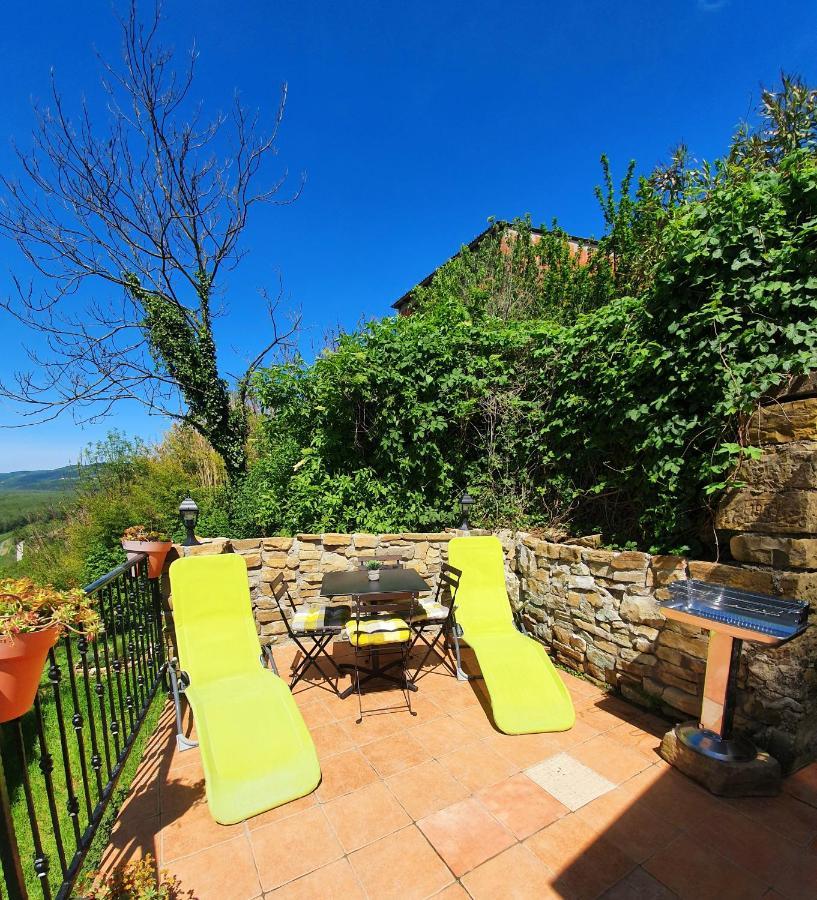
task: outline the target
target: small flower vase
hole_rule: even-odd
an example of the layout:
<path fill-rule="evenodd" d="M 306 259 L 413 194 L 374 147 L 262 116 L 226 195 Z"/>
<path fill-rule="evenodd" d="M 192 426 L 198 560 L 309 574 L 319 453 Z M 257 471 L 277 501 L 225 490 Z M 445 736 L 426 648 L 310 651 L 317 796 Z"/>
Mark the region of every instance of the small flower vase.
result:
<path fill-rule="evenodd" d="M 371 581 L 378 581 L 380 577 L 380 573 L 379 570 L 369 570 L 368 575 L 368 579 Z"/>

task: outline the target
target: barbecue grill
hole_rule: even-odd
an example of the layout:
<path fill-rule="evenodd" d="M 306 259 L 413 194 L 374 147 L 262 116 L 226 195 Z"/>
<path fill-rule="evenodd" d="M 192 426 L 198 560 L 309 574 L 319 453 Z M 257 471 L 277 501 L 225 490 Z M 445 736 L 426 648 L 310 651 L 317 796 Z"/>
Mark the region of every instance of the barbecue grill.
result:
<path fill-rule="evenodd" d="M 708 757 L 728 761 L 747 761 L 755 758 L 757 750 L 747 738 L 731 734 L 734 709 L 734 685 L 742 642 L 746 640 L 769 646 L 777 646 L 799 635 L 807 626 L 808 604 L 802 601 L 777 598 L 695 580 L 673 582 L 669 587 L 670 599 L 659 602 L 666 616 L 671 619 L 710 630 L 710 637 L 700 723 L 688 722 L 675 726 L 678 739 L 688 747 Z"/>

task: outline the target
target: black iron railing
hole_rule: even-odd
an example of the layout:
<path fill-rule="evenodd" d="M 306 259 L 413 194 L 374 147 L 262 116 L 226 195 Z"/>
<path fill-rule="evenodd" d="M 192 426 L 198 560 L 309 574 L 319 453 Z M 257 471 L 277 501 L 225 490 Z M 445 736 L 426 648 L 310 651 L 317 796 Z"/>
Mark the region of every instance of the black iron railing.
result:
<path fill-rule="evenodd" d="M 77 634 L 68 634 L 51 650 L 33 709 L 20 718 L 0 726 L 0 856 L 6 890 L 0 892 L 11 900 L 39 896 L 61 900 L 69 896 L 155 694 L 166 677 L 161 604 L 157 581 L 147 579 L 147 555 L 140 554 L 85 588 L 87 594 L 95 596 L 104 627 L 93 641 Z"/>

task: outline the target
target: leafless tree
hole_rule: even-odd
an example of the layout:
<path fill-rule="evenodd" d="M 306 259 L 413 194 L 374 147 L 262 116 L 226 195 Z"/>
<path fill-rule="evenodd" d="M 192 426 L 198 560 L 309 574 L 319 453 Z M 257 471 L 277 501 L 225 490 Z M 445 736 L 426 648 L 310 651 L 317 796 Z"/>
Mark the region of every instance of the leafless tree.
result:
<path fill-rule="evenodd" d="M 160 4 L 143 23 L 133 0 L 122 20 L 122 60 L 115 65 L 100 57 L 108 121 L 96 123 L 85 100 L 71 119 L 53 76 L 49 106 L 36 106 L 32 149 L 16 150 L 22 170 L 18 178 L 0 176 L 5 195 L 0 206 L 0 232 L 13 239 L 32 268 L 30 280 L 15 276 L 12 295 L 0 300 L 0 306 L 39 337 L 28 350 L 32 367 L 0 386 L 0 396 L 17 403 L 28 425 L 69 414 L 79 422 L 99 420 L 123 400 L 138 401 L 152 412 L 190 423 L 222 456 L 231 478 L 246 469 L 247 396 L 253 372 L 275 352 L 288 349 L 300 321 L 283 313 L 280 293 L 266 303 L 271 332 L 242 374 L 228 379 L 219 369 L 213 327 L 221 278 L 242 260 L 239 241 L 254 206 L 292 202 L 300 192 L 303 181 L 287 193 L 287 172 L 265 180 L 267 163 L 274 154 L 287 96 L 284 84 L 270 128 L 264 129 L 258 112 L 248 110 L 236 95 L 229 113 L 207 118 L 194 90 L 195 46 L 179 71 L 174 66 L 174 55 L 159 42 Z"/>

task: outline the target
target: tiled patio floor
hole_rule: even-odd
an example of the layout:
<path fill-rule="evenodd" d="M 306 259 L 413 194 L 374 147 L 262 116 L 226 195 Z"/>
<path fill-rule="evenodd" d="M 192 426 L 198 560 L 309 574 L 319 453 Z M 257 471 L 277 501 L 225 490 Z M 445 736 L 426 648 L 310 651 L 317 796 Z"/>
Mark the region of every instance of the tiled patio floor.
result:
<path fill-rule="evenodd" d="M 363 696 L 365 711 L 391 705 L 395 711 L 368 714 L 358 726 L 356 697 L 341 701 L 320 684 L 300 684 L 295 693 L 319 752 L 324 779 L 314 794 L 233 827 L 217 826 L 207 810 L 199 751 L 175 752 L 172 709 L 167 708 L 146 752 L 131 793 L 114 828 L 105 866 L 150 853 L 198 900 L 248 900 L 259 897 L 372 898 L 572 898 L 817 898 L 817 764 L 789 779 L 783 794 L 773 799 L 718 800 L 667 766 L 655 753 L 668 723 L 607 695 L 589 683 L 563 673 L 577 710 L 576 727 L 564 734 L 509 736 L 496 732 L 485 709 L 481 682 L 459 683 L 441 669 L 422 676 L 411 717 L 404 708 L 400 691 L 377 690 Z M 286 674 L 295 651 L 287 646 L 275 652 L 280 672 Z"/>

